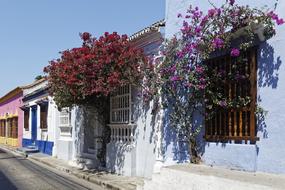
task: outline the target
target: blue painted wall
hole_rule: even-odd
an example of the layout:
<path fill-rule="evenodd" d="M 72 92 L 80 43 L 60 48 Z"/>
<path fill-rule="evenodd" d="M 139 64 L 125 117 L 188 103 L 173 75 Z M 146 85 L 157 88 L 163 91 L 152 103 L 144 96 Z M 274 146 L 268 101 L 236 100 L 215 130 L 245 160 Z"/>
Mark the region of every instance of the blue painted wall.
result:
<path fill-rule="evenodd" d="M 285 173 L 285 129 L 284 125 L 285 121 L 285 68 L 284 64 L 285 40 L 285 26 L 283 25 L 276 28 L 277 35 L 265 42 L 259 45 L 258 54 L 258 90 L 257 94 L 258 100 L 258 104 L 263 108 L 268 111 L 266 118 L 258 122 L 258 137 L 261 139 L 254 145 L 245 144 L 217 143 L 213 143 L 201 142 L 204 162 L 210 165 L 217 165 L 232 168 L 251 171 L 260 171 L 278 173 Z M 185 13 L 185 11 L 190 4 L 198 6 L 204 11 L 208 10 L 210 7 L 208 0 L 167 0 L 166 7 L 166 23 L 165 34 L 168 39 L 178 32 L 181 25 L 181 20 L 177 18 L 177 13 Z M 166 124 L 164 135 L 164 150 L 165 162 L 170 163 L 183 161 L 187 160 L 187 156 L 181 157 L 181 153 L 187 152 L 185 146 L 178 142 L 176 136 L 170 128 Z M 237 0 L 237 4 L 248 4 L 253 7 L 261 8 L 266 4 L 268 8 L 273 9 L 276 3 L 276 11 L 280 17 L 285 18 L 285 1 L 263 0 L 255 0 L 251 1 L 245 0 Z M 218 5 L 224 2 L 220 0 L 211 0 L 214 4 Z"/>
<path fill-rule="evenodd" d="M 39 151 L 46 154 L 51 155 L 52 155 L 52 151 L 54 144 L 54 142 L 46 141 L 36 140 L 35 143 L 35 146 L 38 147 Z M 22 146 L 25 147 L 33 145 L 33 141 L 34 142 L 32 139 L 23 139 L 22 142 Z"/>

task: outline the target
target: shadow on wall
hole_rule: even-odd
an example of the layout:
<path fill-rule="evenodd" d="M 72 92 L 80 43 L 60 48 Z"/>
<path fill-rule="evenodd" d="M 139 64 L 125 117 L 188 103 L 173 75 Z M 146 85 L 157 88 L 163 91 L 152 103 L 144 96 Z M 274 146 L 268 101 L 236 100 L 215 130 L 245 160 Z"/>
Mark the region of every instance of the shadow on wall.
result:
<path fill-rule="evenodd" d="M 258 54 L 258 86 L 259 88 L 264 87 L 271 87 L 272 89 L 276 89 L 277 87 L 278 82 L 279 78 L 279 74 L 278 71 L 282 63 L 280 56 L 277 56 L 276 60 L 275 61 L 274 51 L 273 47 L 266 42 L 264 42 L 260 44 Z"/>
<path fill-rule="evenodd" d="M 75 147 L 75 151 L 78 165 L 79 164 L 81 164 L 80 158 L 83 152 L 82 147 L 82 141 L 84 137 L 84 130 L 82 126 L 84 125 L 84 119 L 83 114 L 84 116 L 84 111 L 81 107 L 77 107 L 75 110 L 75 135 L 74 133 L 75 138 L 74 143 Z"/>
<path fill-rule="evenodd" d="M 257 82 L 258 88 L 266 88 L 277 89 L 278 85 L 279 77 L 279 75 L 278 71 L 282 63 L 280 55 L 275 55 L 274 48 L 266 42 L 264 42 L 259 45 L 258 56 L 257 55 L 258 70 L 258 80 Z M 262 137 L 264 138 L 268 138 L 268 134 L 266 122 L 266 110 L 264 110 L 264 112 L 258 114 L 257 117 L 257 131 L 262 133 Z M 262 102 L 262 98 L 259 94 L 257 98 L 257 102 L 258 104 Z"/>
<path fill-rule="evenodd" d="M 164 114 L 163 123 L 162 140 L 163 138 L 162 149 L 161 151 L 165 161 L 167 157 L 173 155 L 173 161 L 179 163 L 183 163 L 189 161 L 188 146 L 188 142 L 184 135 L 176 128 L 172 126 L 171 127 L 169 116 L 170 112 L 171 114 L 171 109 L 167 109 Z"/>
<path fill-rule="evenodd" d="M 75 128 L 75 150 L 77 159 L 77 163 L 83 167 L 92 168 L 96 168 L 101 166 L 105 168 L 105 145 L 104 140 L 101 141 L 102 145 L 101 149 L 96 148 L 95 140 L 102 139 L 102 132 L 105 132 L 103 128 L 105 128 L 105 119 L 102 113 L 100 116 L 98 111 L 95 106 L 87 106 L 81 106 L 76 109 Z M 92 158 L 92 162 L 84 160 L 87 158 L 85 154 L 89 154 L 90 155 L 94 154 Z M 106 134 L 108 138 L 109 134 Z M 96 143 L 100 143 L 97 140 Z M 96 151 L 97 155 L 94 155 Z"/>
<path fill-rule="evenodd" d="M 107 152 L 108 150 L 107 156 L 108 154 L 107 163 L 107 167 L 110 172 L 115 173 L 123 174 L 123 170 L 125 161 L 125 155 L 128 150 L 128 148 L 126 144 L 118 142 L 113 142 L 107 145 Z"/>

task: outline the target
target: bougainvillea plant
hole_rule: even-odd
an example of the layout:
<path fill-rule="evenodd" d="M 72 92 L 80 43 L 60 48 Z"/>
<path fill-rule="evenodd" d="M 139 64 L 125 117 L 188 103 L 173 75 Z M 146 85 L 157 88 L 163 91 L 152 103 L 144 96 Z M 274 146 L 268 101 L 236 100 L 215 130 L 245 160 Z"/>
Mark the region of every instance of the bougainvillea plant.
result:
<path fill-rule="evenodd" d="M 49 85 L 51 93 L 54 97 L 55 101 L 60 108 L 65 107 L 71 107 L 75 105 L 81 105 L 93 101 L 101 101 L 100 99 L 107 97 L 119 87 L 128 84 L 139 84 L 143 78 L 145 70 L 151 70 L 142 51 L 131 46 L 126 35 L 120 35 L 114 32 L 115 33 L 110 34 L 106 32 L 104 35 L 98 38 L 92 37 L 90 33 L 85 32 L 80 35 L 83 42 L 81 47 L 61 52 L 61 58 L 51 61 L 49 65 L 43 70 L 48 76 Z"/>
<path fill-rule="evenodd" d="M 172 125 L 178 129 L 178 133 L 189 140 L 189 150 L 191 154 L 191 162 L 196 163 L 200 161 L 200 157 L 196 141 L 196 136 L 200 133 L 201 125 L 194 125 L 194 114 L 203 114 L 206 118 L 210 118 L 213 112 L 215 107 L 230 108 L 236 108 L 240 106 L 245 106 L 250 103 L 250 97 L 240 97 L 235 100 L 231 100 L 224 96 L 218 86 L 213 84 L 219 84 L 226 75 L 234 80 L 239 80 L 247 76 L 236 76 L 240 73 L 223 73 L 226 71 L 212 70 L 207 66 L 207 61 L 215 52 L 228 52 L 233 59 L 236 59 L 238 64 L 243 64 L 242 52 L 253 46 L 257 35 L 261 41 L 268 39 L 275 34 L 275 24 L 280 25 L 284 23 L 283 19 L 279 18 L 273 11 L 265 11 L 235 4 L 235 0 L 228 0 L 220 7 L 216 7 L 211 3 L 213 7 L 204 14 L 199 8 L 190 6 L 186 13 L 178 13 L 178 18 L 182 19 L 183 23 L 180 34 L 167 42 L 165 46 L 165 59 L 159 68 L 161 81 L 160 82 L 165 106 L 169 111 L 169 115 Z M 236 38 L 242 39 L 241 43 L 233 43 Z"/>

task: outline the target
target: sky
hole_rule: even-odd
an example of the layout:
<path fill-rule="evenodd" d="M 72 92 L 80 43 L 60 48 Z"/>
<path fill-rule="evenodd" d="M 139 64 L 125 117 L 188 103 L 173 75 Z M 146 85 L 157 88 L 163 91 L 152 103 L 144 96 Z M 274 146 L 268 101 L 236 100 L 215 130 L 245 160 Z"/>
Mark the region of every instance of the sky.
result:
<path fill-rule="evenodd" d="M 80 32 L 89 32 L 95 36 L 100 36 L 106 31 L 111 32 L 115 31 L 121 34 L 126 34 L 130 35 L 146 27 L 155 22 L 164 18 L 165 12 L 165 0 L 66 0 L 0 0 L 0 96 L 2 96 L 18 86 L 22 86 L 33 82 L 35 77 L 43 74 L 43 68 L 47 65 L 49 61 L 57 58 L 60 56 L 59 52 L 66 49 L 81 46 L 81 41 L 79 35 Z"/>

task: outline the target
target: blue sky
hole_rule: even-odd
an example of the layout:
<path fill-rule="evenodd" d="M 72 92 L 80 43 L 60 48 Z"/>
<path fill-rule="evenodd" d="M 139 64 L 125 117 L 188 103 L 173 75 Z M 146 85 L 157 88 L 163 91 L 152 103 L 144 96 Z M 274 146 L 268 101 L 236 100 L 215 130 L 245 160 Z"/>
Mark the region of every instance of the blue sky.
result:
<path fill-rule="evenodd" d="M 97 37 L 107 31 L 111 32 L 116 31 L 122 34 L 131 34 L 159 20 L 164 18 L 165 10 L 165 0 L 68 0 L 1 0 L 0 5 L 0 68 L 1 72 L 0 77 L 0 97 L 16 87 L 31 83 L 37 75 L 42 74 L 43 67 L 47 65 L 49 61 L 59 57 L 59 51 L 81 45 L 81 43 L 78 33 L 88 31 Z"/>

